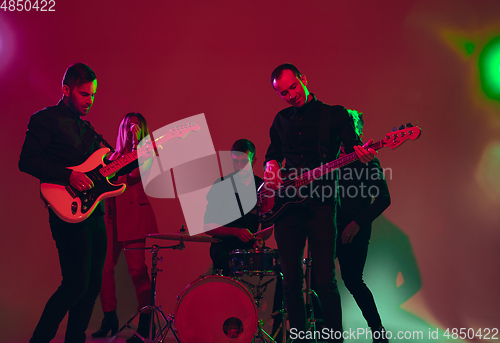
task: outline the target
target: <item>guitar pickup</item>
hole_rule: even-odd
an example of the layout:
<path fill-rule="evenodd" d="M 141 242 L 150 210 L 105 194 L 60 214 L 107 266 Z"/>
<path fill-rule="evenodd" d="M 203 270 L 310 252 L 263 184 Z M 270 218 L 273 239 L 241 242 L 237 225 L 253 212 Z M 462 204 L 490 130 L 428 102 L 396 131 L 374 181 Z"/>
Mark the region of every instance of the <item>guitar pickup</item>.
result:
<path fill-rule="evenodd" d="M 66 191 L 73 197 L 71 198 L 76 198 L 77 196 L 74 189 L 72 188 L 74 187 L 72 187 L 68 185 L 68 186 L 65 187 Z"/>

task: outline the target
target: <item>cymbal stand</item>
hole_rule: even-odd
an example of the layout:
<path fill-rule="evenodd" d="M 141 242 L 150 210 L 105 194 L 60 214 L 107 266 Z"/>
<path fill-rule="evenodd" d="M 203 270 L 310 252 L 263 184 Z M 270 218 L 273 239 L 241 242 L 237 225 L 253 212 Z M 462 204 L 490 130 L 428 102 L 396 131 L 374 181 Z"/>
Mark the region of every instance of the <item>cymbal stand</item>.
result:
<path fill-rule="evenodd" d="M 159 250 L 164 249 L 184 250 L 185 247 L 182 236 L 178 244 L 171 246 L 163 246 L 154 245 L 150 247 L 138 248 L 130 248 L 126 250 L 150 250 L 152 254 L 151 281 L 151 305 L 144 306 L 135 314 L 129 320 L 109 341 L 110 342 L 117 338 L 122 331 L 127 328 L 133 331 L 143 342 L 148 343 L 163 342 L 169 331 L 171 332 L 178 343 L 180 343 L 180 341 L 172 326 L 173 322 L 173 315 L 165 316 L 165 315 L 160 307 L 156 306 L 156 284 L 158 272 L 163 270 L 157 268 L 158 261 L 162 262 L 163 258 L 158 256 Z M 149 313 L 150 315 L 149 338 L 142 337 L 139 333 L 130 326 L 130 324 L 140 313 Z M 161 323 L 160 319 L 162 319 L 164 324 L 156 334 L 156 326 L 160 327 Z"/>

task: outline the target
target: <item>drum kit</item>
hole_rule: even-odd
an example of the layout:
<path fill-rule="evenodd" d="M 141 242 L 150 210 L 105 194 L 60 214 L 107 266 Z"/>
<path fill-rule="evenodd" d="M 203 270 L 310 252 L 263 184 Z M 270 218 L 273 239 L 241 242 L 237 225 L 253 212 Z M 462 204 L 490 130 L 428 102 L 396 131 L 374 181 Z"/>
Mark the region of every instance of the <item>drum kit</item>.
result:
<path fill-rule="evenodd" d="M 203 276 L 189 284 L 177 298 L 177 302 L 174 314 L 165 315 L 160 307 L 156 306 L 156 285 L 157 273 L 162 270 L 157 268 L 157 263 L 162 260 L 157 253 L 162 249 L 185 249 L 184 242 L 220 242 L 217 238 L 202 236 L 191 236 L 181 229 L 181 233 L 169 233 L 149 234 L 149 238 L 177 241 L 178 245 L 166 246 L 154 245 L 150 247 L 138 248 L 152 251 L 151 280 L 151 304 L 142 308 L 111 338 L 110 343 L 125 329 L 133 330 L 146 343 L 164 342 L 169 331 L 178 343 L 275 343 L 279 332 L 285 322 L 285 313 L 282 299 L 280 299 L 279 308 L 272 316 L 280 325 L 273 337 L 264 330 L 264 322 L 258 318 L 258 310 L 264 293 L 271 282 L 277 279 L 281 288 L 281 276 L 277 251 L 272 249 L 243 249 L 233 250 L 230 254 L 231 259 L 230 264 L 232 272 L 230 276 L 217 275 Z M 131 324 L 140 313 L 150 313 L 151 317 L 149 332 L 149 338 L 142 337 L 132 328 Z M 243 279 L 248 276 L 259 277 L 257 286 Z M 265 276 L 273 277 L 262 285 L 261 282 Z M 287 335 L 281 334 L 284 343 Z"/>

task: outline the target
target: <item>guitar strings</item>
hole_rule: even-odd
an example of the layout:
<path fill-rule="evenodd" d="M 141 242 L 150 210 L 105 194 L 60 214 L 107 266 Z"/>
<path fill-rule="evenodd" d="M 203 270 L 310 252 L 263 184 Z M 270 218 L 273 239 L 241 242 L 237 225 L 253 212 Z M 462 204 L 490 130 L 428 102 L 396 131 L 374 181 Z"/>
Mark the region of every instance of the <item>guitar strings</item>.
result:
<path fill-rule="evenodd" d="M 301 174 L 298 178 L 284 182 L 276 191 L 266 188 L 257 194 L 261 203 L 262 198 L 274 197 L 275 192 L 282 194 L 287 188 L 293 184 L 297 187 L 302 182 L 306 182 L 306 184 L 324 175 L 326 167 L 327 171 L 337 169 L 344 165 L 348 164 L 353 162 L 359 158 L 355 152 L 353 152 L 333 161 L 326 164 L 322 166 Z M 374 148 L 376 151 L 382 147 L 382 140 L 371 145 L 370 144 L 370 148 Z M 321 170 L 320 175 L 317 177 L 314 176 L 316 170 Z"/>

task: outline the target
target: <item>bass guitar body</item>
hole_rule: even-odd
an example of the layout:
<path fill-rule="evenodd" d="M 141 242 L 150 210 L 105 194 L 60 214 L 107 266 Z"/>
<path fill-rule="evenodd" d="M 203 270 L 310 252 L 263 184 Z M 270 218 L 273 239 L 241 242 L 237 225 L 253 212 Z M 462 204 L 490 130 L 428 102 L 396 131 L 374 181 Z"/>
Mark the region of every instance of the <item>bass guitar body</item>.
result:
<path fill-rule="evenodd" d="M 299 204 L 303 202 L 307 199 L 307 196 L 301 197 L 294 185 L 287 188 L 283 187 L 275 191 L 266 188 L 265 182 L 263 183 L 258 189 L 257 204 L 259 219 L 262 223 L 272 223 L 278 216 L 282 214 L 287 207 Z"/>

